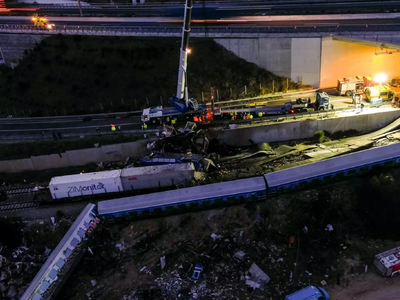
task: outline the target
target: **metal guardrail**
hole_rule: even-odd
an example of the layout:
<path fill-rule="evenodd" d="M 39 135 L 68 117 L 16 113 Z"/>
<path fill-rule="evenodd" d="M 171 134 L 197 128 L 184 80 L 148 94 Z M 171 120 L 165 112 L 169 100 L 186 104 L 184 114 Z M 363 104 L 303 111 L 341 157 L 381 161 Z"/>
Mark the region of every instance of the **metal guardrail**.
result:
<path fill-rule="evenodd" d="M 388 34 L 400 34 L 400 26 L 395 24 L 376 24 L 372 25 L 350 25 L 318 26 L 314 25 L 310 26 L 288 26 L 282 27 L 260 26 L 196 26 L 191 29 L 191 35 L 197 37 L 252 37 L 280 35 L 287 37 L 294 36 L 313 37 L 317 37 L 333 35 L 346 35 L 357 36 L 369 34 L 373 35 L 384 32 Z M 32 25 L 4 24 L 0 24 L 0 33 L 40 34 L 92 35 L 129 36 L 173 36 L 180 37 L 182 28 L 178 26 L 174 27 L 144 26 L 92 26 L 58 25 L 52 30 L 41 29 Z"/>

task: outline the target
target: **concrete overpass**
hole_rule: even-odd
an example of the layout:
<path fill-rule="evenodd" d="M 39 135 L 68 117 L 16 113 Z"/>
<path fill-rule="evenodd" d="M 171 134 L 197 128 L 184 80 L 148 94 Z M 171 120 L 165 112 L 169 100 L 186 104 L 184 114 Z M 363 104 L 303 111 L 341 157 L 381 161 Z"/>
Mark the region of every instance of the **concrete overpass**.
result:
<path fill-rule="evenodd" d="M 288 16 L 246 17 L 247 21 L 240 18 L 233 20 L 216 20 L 208 26 L 196 19 L 190 36 L 200 38 L 211 38 L 240 57 L 274 73 L 317 88 L 335 86 L 338 78 L 357 75 L 373 74 L 383 72 L 390 76 L 400 75 L 395 67 L 400 63 L 400 34 L 399 13 L 382 15 L 376 14 L 305 16 Z M 38 29 L 29 24 L 29 18 L 23 17 L 0 18 L 0 44 L 6 63 L 15 65 L 23 55 L 24 49 L 33 47 L 35 43 L 53 34 L 78 35 L 164 37 L 181 37 L 181 22 L 168 18 L 55 18 L 56 28 L 51 31 Z"/>

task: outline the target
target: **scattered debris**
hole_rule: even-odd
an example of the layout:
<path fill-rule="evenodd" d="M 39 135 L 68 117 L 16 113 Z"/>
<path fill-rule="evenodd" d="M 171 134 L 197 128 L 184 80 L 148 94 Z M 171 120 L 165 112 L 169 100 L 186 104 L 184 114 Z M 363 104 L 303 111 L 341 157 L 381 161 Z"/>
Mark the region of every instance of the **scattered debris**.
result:
<path fill-rule="evenodd" d="M 333 231 L 334 230 L 332 225 L 331 224 L 327 224 L 326 229 L 326 230 L 331 231 Z"/>
<path fill-rule="evenodd" d="M 240 261 L 243 261 L 246 255 L 243 251 L 239 251 L 235 253 L 234 257 Z"/>
<path fill-rule="evenodd" d="M 164 256 L 160 258 L 161 267 L 162 271 L 165 267 L 166 263 L 166 257 Z"/>
<path fill-rule="evenodd" d="M 211 235 L 211 238 L 215 241 L 222 238 L 222 236 L 214 234 L 213 232 Z"/>
<path fill-rule="evenodd" d="M 253 263 L 248 271 L 248 272 L 251 275 L 250 280 L 258 284 L 259 284 L 259 289 L 263 290 L 265 286 L 270 280 L 269 276 L 263 271 L 254 263 Z"/>

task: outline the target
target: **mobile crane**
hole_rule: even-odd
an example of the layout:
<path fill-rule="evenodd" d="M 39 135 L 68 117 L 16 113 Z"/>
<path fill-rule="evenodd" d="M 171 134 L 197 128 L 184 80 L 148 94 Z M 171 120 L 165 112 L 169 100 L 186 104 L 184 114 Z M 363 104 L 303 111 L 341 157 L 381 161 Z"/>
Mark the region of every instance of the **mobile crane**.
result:
<path fill-rule="evenodd" d="M 189 47 L 190 26 L 192 11 L 193 0 L 186 0 L 185 6 L 184 21 L 182 31 L 182 39 L 180 51 L 177 91 L 175 95 L 169 98 L 169 103 L 173 108 L 163 108 L 162 106 L 144 109 L 142 115 L 142 121 L 145 122 L 149 121 L 153 117 L 162 117 L 186 114 L 199 113 L 203 114 L 208 110 L 204 102 L 200 106 L 195 98 L 189 98 L 187 83 L 187 58 L 190 51 Z"/>
<path fill-rule="evenodd" d="M 296 112 L 301 112 L 307 109 L 309 103 L 300 105 L 288 102 L 280 106 L 268 106 L 246 107 L 240 109 L 228 108 L 215 108 L 213 100 L 211 102 L 211 108 L 207 109 L 205 101 L 199 105 L 195 98 L 189 98 L 187 83 L 187 59 L 190 52 L 189 45 L 190 28 L 193 0 L 186 0 L 180 53 L 177 89 L 176 94 L 169 99 L 169 104 L 173 107 L 165 108 L 162 106 L 146 108 L 142 112 L 141 121 L 145 123 L 151 120 L 156 124 L 156 119 L 162 119 L 168 117 L 173 118 L 177 120 L 188 121 L 204 120 L 204 115 L 209 120 L 215 117 L 222 118 L 238 113 L 242 114 L 261 115 L 272 114 L 276 115 L 283 114 L 292 114 Z M 329 96 L 327 101 L 318 101 L 318 94 L 316 106 L 319 109 L 328 108 L 329 100 Z"/>

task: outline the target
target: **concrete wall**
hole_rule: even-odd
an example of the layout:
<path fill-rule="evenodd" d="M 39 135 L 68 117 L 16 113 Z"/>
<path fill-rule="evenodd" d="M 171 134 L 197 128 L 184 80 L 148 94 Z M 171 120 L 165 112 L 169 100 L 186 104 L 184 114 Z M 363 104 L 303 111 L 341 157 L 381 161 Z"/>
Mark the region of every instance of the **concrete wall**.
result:
<path fill-rule="evenodd" d="M 314 87 L 319 87 L 320 75 L 321 51 L 321 38 L 254 38 L 252 39 L 215 39 L 215 41 L 238 56 L 263 68 L 277 75 L 290 78 L 297 83 L 301 81 L 305 84 L 308 84 Z"/>
<path fill-rule="evenodd" d="M 221 142 L 229 145 L 242 146 L 250 144 L 249 139 L 253 139 L 254 143 L 288 141 L 311 138 L 317 130 L 325 130 L 332 133 L 349 130 L 356 130 L 360 132 L 368 132 L 377 130 L 389 124 L 400 117 L 400 110 L 371 114 L 364 114 L 353 116 L 319 120 L 314 120 L 296 121 L 285 123 L 280 123 L 255 127 L 245 127 L 214 132 L 215 136 Z"/>
<path fill-rule="evenodd" d="M 291 73 L 290 77 L 293 81 L 298 82 L 303 82 L 303 84 L 307 84 L 312 86 L 318 88 L 320 83 L 321 55 L 321 38 L 293 38 L 291 45 Z"/>
<path fill-rule="evenodd" d="M 35 34 L 0 34 L 0 47 L 2 51 L 5 61 L 6 65 L 13 66 L 17 65 L 19 62 L 19 60 L 23 58 L 25 48 L 26 49 L 32 49 L 36 44 L 41 42 L 44 38 L 49 37 L 49 35 Z"/>
<path fill-rule="evenodd" d="M 44 170 L 54 168 L 60 168 L 70 166 L 82 166 L 86 164 L 94 162 L 97 163 L 104 161 L 116 161 L 124 159 L 126 157 L 140 158 L 147 153 L 147 148 L 146 148 L 148 140 L 139 140 L 141 141 L 111 145 L 102 146 L 102 147 L 77 150 L 67 151 L 64 153 L 40 156 L 33 157 L 24 159 L 4 161 L 0 161 L 0 173 L 17 173 L 27 171 L 33 171 Z"/>
<path fill-rule="evenodd" d="M 321 87 L 328 87 L 337 86 L 337 79 L 350 76 L 363 75 L 374 75 L 378 73 L 383 73 L 390 77 L 400 75 L 399 67 L 400 65 L 400 53 L 389 55 L 375 55 L 375 52 L 383 52 L 380 48 L 333 40 L 330 36 L 322 39 L 321 73 Z"/>

